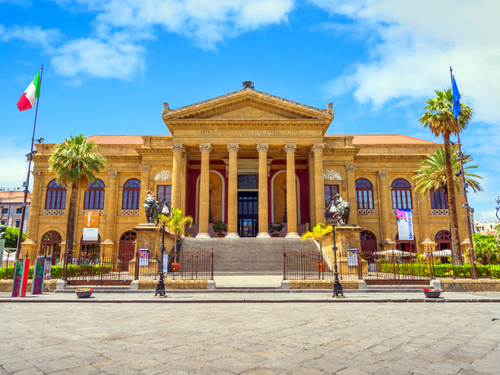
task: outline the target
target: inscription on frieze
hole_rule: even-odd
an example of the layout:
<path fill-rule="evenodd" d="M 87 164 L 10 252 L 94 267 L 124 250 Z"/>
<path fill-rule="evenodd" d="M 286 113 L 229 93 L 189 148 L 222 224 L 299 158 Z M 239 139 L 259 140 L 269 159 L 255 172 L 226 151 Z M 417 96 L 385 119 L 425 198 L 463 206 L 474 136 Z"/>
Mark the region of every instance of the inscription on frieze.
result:
<path fill-rule="evenodd" d="M 207 129 L 205 130 L 199 130 L 185 131 L 185 136 L 213 137 L 252 137 L 250 136 L 266 137 L 303 136 L 316 136 L 317 132 L 306 131 L 302 130 L 276 130 L 272 129 L 266 130 L 227 130 Z"/>

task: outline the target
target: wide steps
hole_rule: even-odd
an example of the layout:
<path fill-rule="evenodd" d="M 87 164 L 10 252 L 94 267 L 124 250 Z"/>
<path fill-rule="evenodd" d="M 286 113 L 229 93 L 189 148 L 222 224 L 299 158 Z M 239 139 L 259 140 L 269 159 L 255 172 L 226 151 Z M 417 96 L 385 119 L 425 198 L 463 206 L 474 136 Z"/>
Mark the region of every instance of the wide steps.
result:
<path fill-rule="evenodd" d="M 266 239 L 248 238 L 229 239 L 225 238 L 214 238 L 206 239 L 186 238 L 183 243 L 183 252 L 189 252 L 194 251 L 211 252 L 213 247 L 214 253 L 214 275 L 283 275 L 283 248 L 286 252 L 295 251 L 319 251 L 311 241 L 303 242 L 299 239 L 275 238 Z"/>

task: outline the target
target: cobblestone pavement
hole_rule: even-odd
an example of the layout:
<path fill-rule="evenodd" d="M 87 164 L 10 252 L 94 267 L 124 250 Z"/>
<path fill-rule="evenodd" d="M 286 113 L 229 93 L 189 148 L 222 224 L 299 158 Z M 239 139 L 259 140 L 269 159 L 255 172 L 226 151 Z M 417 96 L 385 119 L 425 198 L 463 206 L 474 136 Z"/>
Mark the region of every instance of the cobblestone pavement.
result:
<path fill-rule="evenodd" d="M 367 374 L 498 374 L 500 370 L 500 320 L 500 303 L 309 303 L 207 303 L 165 304 L 123 303 L 87 303 L 77 306 L 72 303 L 0 303 L 0 374 L 244 374 L 248 375 L 333 373 L 342 375 Z"/>

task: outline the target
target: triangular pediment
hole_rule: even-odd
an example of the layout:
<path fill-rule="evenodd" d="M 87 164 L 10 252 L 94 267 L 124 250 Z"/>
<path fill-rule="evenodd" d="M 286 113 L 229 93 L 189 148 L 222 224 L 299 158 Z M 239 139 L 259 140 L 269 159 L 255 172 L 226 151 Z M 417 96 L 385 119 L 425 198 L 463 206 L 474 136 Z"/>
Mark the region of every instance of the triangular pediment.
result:
<path fill-rule="evenodd" d="M 162 116 L 165 122 L 171 121 L 188 120 L 239 120 L 309 120 L 332 121 L 334 112 L 330 109 L 322 110 L 264 93 L 251 89 L 244 89 L 239 91 L 209 100 L 173 110 L 169 109 L 167 104 L 165 104 Z"/>

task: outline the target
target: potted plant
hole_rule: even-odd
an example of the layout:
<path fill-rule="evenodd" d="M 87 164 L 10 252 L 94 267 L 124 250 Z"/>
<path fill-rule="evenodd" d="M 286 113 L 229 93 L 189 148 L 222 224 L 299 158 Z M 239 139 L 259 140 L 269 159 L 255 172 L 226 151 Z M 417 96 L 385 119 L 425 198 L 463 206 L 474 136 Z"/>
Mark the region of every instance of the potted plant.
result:
<path fill-rule="evenodd" d="M 88 298 L 92 295 L 93 289 L 94 288 L 79 288 L 75 290 L 76 293 L 78 298 Z"/>
<path fill-rule="evenodd" d="M 441 290 L 439 289 L 435 289 L 423 288 L 424 293 L 427 298 L 437 298 L 440 296 Z"/>
<path fill-rule="evenodd" d="M 285 225 L 281 223 L 274 223 L 272 222 L 268 224 L 268 232 L 270 233 L 271 237 L 279 237 L 279 232 L 283 229 Z"/>
<path fill-rule="evenodd" d="M 218 222 L 213 223 L 213 228 L 212 226 L 213 231 L 217 234 L 217 237 L 225 237 L 224 232 L 227 232 L 228 228 L 226 224 L 224 222 L 220 221 Z"/>
<path fill-rule="evenodd" d="M 316 266 L 318 270 L 318 272 L 324 272 L 326 270 L 327 264 L 326 262 L 322 261 L 323 262 L 318 262 L 317 261 Z"/>

